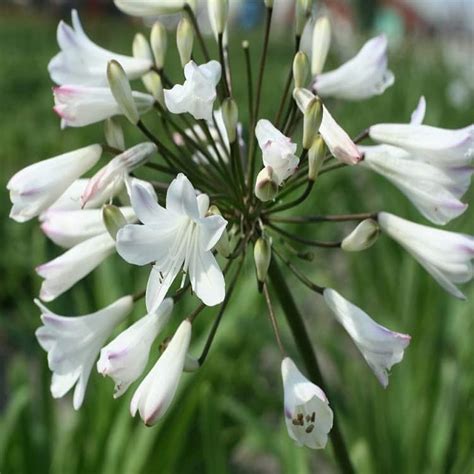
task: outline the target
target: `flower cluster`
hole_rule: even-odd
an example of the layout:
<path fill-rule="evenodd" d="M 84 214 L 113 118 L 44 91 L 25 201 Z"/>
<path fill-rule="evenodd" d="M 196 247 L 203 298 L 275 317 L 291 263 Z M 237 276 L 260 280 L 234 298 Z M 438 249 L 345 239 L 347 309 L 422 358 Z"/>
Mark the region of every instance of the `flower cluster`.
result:
<path fill-rule="evenodd" d="M 76 11 L 72 11 L 72 27 L 61 21 L 58 27 L 59 52 L 47 66 L 54 83 L 54 110 L 61 118 L 61 126 L 79 127 L 104 121 L 104 141 L 32 164 L 14 175 L 7 185 L 13 205 L 10 216 L 19 223 L 38 217 L 44 234 L 66 251 L 35 270 L 43 279 L 39 298 L 46 303 L 56 299 L 116 252 L 129 264 L 145 267 L 149 275 L 147 287 L 87 316 L 69 317 L 56 315 L 37 299 L 43 325 L 36 332 L 53 374 L 51 389 L 53 397 L 61 397 L 74 388 L 74 409 L 82 406 L 89 376 L 95 366 L 101 375 L 111 377 L 115 384 L 114 398 L 122 396 L 145 372 L 151 353 L 157 361 L 135 390 L 129 410 L 150 426 L 160 419 L 171 405 L 183 372 L 197 370 L 203 365 L 248 256 L 254 260 L 259 291 L 263 294 L 281 354 L 285 420 L 289 435 L 299 444 L 312 448 L 324 448 L 333 425 L 333 414 L 319 370 L 299 339 L 302 323 L 280 269 L 283 265 L 303 284 L 320 295 L 337 322 L 344 328 L 383 387 L 388 387 L 390 368 L 402 360 L 411 336 L 384 328 L 337 291 L 314 283 L 293 263 L 295 258 L 310 258 L 302 246 L 339 249 L 345 252 L 362 251 L 375 243 L 382 232 L 399 244 L 451 295 L 465 298 L 457 284 L 468 282 L 473 276 L 474 239 L 470 236 L 415 223 L 384 211 L 354 214 L 297 216 L 285 213 L 311 197 L 315 181 L 342 167 L 363 167 L 388 179 L 410 200 L 423 217 L 437 225 L 445 225 L 468 209 L 461 199 L 470 184 L 474 146 L 474 125 L 452 131 L 423 124 L 426 104 L 422 97 L 408 124 L 372 124 L 353 140 L 340 125 L 326 98 L 360 101 L 377 95 L 394 84 L 394 75 L 387 67 L 387 39 L 382 35 L 368 41 L 356 56 L 333 71 L 323 72 L 331 36 L 329 19 L 321 17 L 314 24 L 311 60 L 300 49 L 301 34 L 312 12 L 310 1 L 295 1 L 295 53 L 275 117 L 262 116 L 260 110 L 273 8 L 272 0 L 265 0 L 266 22 L 258 76 L 252 81 L 250 44 L 243 43 L 249 94 L 239 104 L 234 96 L 226 31 L 229 0 L 208 0 L 209 14 L 219 51 L 218 61 L 211 59 L 195 15 L 193 2 L 178 0 L 114 0 L 117 7 L 125 13 L 140 17 L 170 13 L 182 15 L 177 30 L 177 42 L 184 78 L 173 79 L 166 67 L 167 31 L 159 21 L 153 25 L 149 40 L 141 33 L 135 37 L 132 56 L 123 56 L 98 46 L 86 36 Z M 336 242 L 314 240 L 287 230 L 292 224 L 313 224 L 355 222 L 353 231 Z M 279 298 L 311 378 L 304 376 L 282 345 L 273 297 Z M 219 307 L 204 350 L 198 360 L 189 355 L 194 320 L 207 305 Z M 157 359 L 152 344 L 166 330 L 176 301 L 189 294 L 200 300 L 195 310 L 181 321 L 173 336 L 160 345 L 161 354 Z M 116 336 L 115 331 L 143 295 L 146 301 L 146 314 Z M 127 146 L 121 127 L 128 122 L 139 130 L 147 141 Z M 161 133 L 156 136 L 145 122 L 160 117 Z M 130 81 L 141 79 L 147 92 L 132 91 Z M 239 108 L 248 107 L 249 124 L 239 122 Z M 144 168 L 156 175 L 154 180 L 139 179 Z M 376 144 L 359 144 L 369 138 Z"/>

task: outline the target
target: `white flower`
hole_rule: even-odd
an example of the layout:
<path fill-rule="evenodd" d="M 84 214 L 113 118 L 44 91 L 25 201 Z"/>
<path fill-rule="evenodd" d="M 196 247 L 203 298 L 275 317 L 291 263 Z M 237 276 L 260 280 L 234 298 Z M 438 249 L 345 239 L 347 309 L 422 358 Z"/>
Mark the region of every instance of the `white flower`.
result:
<path fill-rule="evenodd" d="M 114 398 L 120 397 L 128 388 L 143 372 L 147 363 L 151 346 L 159 333 L 169 320 L 173 306 L 173 300 L 170 298 L 166 298 L 159 307 L 157 311 L 149 314 L 143 317 L 121 333 L 101 350 L 100 357 L 97 363 L 97 368 L 98 372 L 105 376 L 109 376 L 115 381 Z"/>
<path fill-rule="evenodd" d="M 473 170 L 468 168 L 450 169 L 439 168 L 428 163 L 416 160 L 413 155 L 399 148 L 388 145 L 377 145 L 379 146 L 358 147 L 364 154 L 364 159 L 360 164 L 385 177 L 401 190 L 420 212 L 425 217 L 434 223 L 443 225 L 462 214 L 469 207 L 459 200 L 468 189 Z"/>
<path fill-rule="evenodd" d="M 64 85 L 53 89 L 55 103 L 54 110 L 61 118 L 61 127 L 64 128 L 68 126 L 75 127 L 79 127 L 102 121 L 110 117 L 122 114 L 122 110 L 116 101 L 112 93 L 108 87 L 91 87 L 80 85 Z M 154 99 L 151 95 L 139 92 L 133 91 L 132 95 L 140 115 L 153 108 Z"/>
<path fill-rule="evenodd" d="M 191 323 L 185 319 L 180 325 L 167 347 L 152 369 L 143 380 L 135 392 L 131 402 L 130 410 L 133 417 L 138 411 L 142 419 L 147 426 L 150 426 L 157 422 L 166 412 L 171 404 L 177 389 L 183 370 L 185 361 L 191 338 Z"/>
<path fill-rule="evenodd" d="M 121 189 L 130 172 L 141 165 L 148 160 L 149 156 L 156 152 L 157 147 L 154 143 L 146 142 L 137 145 L 116 156 L 105 166 L 96 173 L 90 180 L 81 197 L 81 201 L 83 206 L 90 200 L 95 198 L 98 195 L 102 195 L 107 188 L 113 194 L 114 190 Z"/>
<path fill-rule="evenodd" d="M 284 408 L 285 420 L 289 436 L 301 446 L 305 446 L 314 449 L 320 449 L 326 446 L 328 438 L 328 434 L 332 427 L 333 423 L 333 414 L 326 396 L 321 389 L 310 381 L 300 372 L 291 358 L 287 357 L 282 360 L 281 368 L 284 388 Z"/>
<path fill-rule="evenodd" d="M 96 164 L 102 153 L 102 147 L 98 145 L 92 145 L 35 163 L 21 170 L 12 177 L 7 184 L 7 188 L 10 192 L 10 198 L 13 204 L 10 214 L 11 218 L 19 222 L 24 222 L 38 215 L 56 201 L 74 181 Z"/>
<path fill-rule="evenodd" d="M 51 392 L 54 398 L 61 398 L 75 385 L 73 405 L 76 410 L 81 407 L 91 370 L 102 346 L 113 330 L 127 315 L 133 309 L 133 297 L 125 296 L 106 307 L 94 313 L 78 317 L 65 317 L 54 314 L 39 301 L 35 300 L 36 305 L 41 309 L 43 326 L 37 329 L 36 336 L 41 347 L 48 352 L 48 366 L 53 373 L 51 387 Z"/>
<path fill-rule="evenodd" d="M 277 184 L 279 185 L 286 179 L 294 173 L 299 163 L 299 159 L 295 154 L 297 149 L 297 145 L 291 142 L 291 139 L 282 134 L 269 120 L 261 119 L 256 123 L 255 134 L 262 152 L 264 165 L 272 168 L 274 177 L 277 178 Z"/>
<path fill-rule="evenodd" d="M 115 243 L 108 233 L 104 233 L 81 242 L 54 259 L 37 267 L 36 271 L 44 280 L 41 287 L 40 294 L 40 298 L 44 301 L 51 301 L 69 289 L 93 270 L 109 256 L 114 252 Z"/>
<path fill-rule="evenodd" d="M 381 229 L 408 251 L 432 276 L 443 288 L 457 298 L 465 299 L 463 293 L 457 288 L 456 284 L 468 282 L 473 278 L 473 267 L 471 261 L 474 257 L 474 238 L 471 236 L 429 227 L 414 223 L 388 213 L 383 212 L 378 214 L 378 219 Z"/>
<path fill-rule="evenodd" d="M 405 349 L 410 342 L 411 336 L 391 331 L 378 324 L 359 308 L 348 301 L 333 289 L 325 289 L 323 295 L 326 303 L 334 314 L 338 321 L 348 333 L 352 339 L 381 384 L 385 389 L 388 385 L 388 372 L 392 366 L 402 361 Z"/>
<path fill-rule="evenodd" d="M 66 248 L 70 248 L 90 238 L 106 232 L 107 230 L 103 222 L 102 209 L 68 210 L 63 210 L 49 209 L 40 215 L 41 227 L 42 231 L 56 244 Z M 129 223 L 133 222 L 136 218 L 132 207 L 122 207 L 119 209 Z"/>
<path fill-rule="evenodd" d="M 152 61 L 145 59 L 122 55 L 107 50 L 93 43 L 86 35 L 82 27 L 77 11 L 72 9 L 71 16 L 73 28 L 62 21 L 58 24 L 57 39 L 61 51 L 48 63 L 48 70 L 53 81 L 58 84 L 94 85 L 101 86 L 107 85 L 107 78 L 106 74 L 107 64 L 110 60 L 117 60 L 124 69 L 129 79 L 136 79 L 149 71 L 152 66 Z"/>
<path fill-rule="evenodd" d="M 165 89 L 164 94 L 165 102 L 167 109 L 174 114 L 189 113 L 196 119 L 204 119 L 208 120 L 212 119 L 213 104 L 217 96 L 216 91 L 216 87 L 221 77 L 221 66 L 217 61 L 213 60 L 205 64 L 198 66 L 193 60 L 186 64 L 184 68 L 185 81 L 183 85 L 176 85 L 170 90 Z"/>
<path fill-rule="evenodd" d="M 114 0 L 116 7 L 127 14 L 135 16 L 150 16 L 162 14 L 167 14 L 179 12 L 179 11 L 184 9 L 184 7 L 187 3 L 192 5 L 194 0 Z"/>
<path fill-rule="evenodd" d="M 384 34 L 367 41 L 357 55 L 336 69 L 332 71 L 320 74 L 315 77 L 314 88 L 317 93 L 322 97 L 334 97 L 349 100 L 358 100 L 367 99 L 373 96 L 381 94 L 394 83 L 394 76 L 392 72 L 387 69 L 387 40 Z"/>
<path fill-rule="evenodd" d="M 204 194 L 197 196 L 193 187 L 185 175 L 179 174 L 171 183 L 167 190 L 166 208 L 161 207 L 147 189 L 135 182 L 131 187 L 131 202 L 137 217 L 145 225 L 127 225 L 117 233 L 117 251 L 129 263 L 140 265 L 154 263 L 147 285 L 146 304 L 149 312 L 153 312 L 162 302 L 168 290 L 181 269 L 189 276 L 193 292 L 207 305 L 212 306 L 222 302 L 225 294 L 225 284 L 223 274 L 212 252 L 212 248 L 216 245 L 225 229 L 227 221 L 218 215 L 206 216 L 209 205 L 209 198 Z"/>

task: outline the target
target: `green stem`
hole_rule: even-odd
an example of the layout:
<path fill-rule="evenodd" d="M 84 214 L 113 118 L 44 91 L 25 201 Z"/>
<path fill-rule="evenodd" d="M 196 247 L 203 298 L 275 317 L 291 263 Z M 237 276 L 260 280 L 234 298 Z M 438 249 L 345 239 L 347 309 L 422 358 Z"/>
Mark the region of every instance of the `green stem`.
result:
<path fill-rule="evenodd" d="M 187 4 L 186 4 L 184 8 L 188 15 L 192 24 L 199 43 L 201 47 L 206 62 L 210 62 L 210 57 L 205 43 L 202 35 L 195 15 L 191 7 Z"/>

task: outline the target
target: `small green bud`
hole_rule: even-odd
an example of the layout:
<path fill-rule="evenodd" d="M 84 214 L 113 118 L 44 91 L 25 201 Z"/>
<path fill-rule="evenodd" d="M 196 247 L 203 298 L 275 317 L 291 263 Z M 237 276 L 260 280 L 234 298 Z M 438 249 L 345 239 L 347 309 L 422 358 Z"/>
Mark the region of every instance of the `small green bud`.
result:
<path fill-rule="evenodd" d="M 315 181 L 323 164 L 325 157 L 325 144 L 323 138 L 318 134 L 317 134 L 308 152 L 308 180 Z"/>
<path fill-rule="evenodd" d="M 296 36 L 301 37 L 308 18 L 311 14 L 312 0 L 296 0 L 295 9 L 295 30 Z"/>
<path fill-rule="evenodd" d="M 141 33 L 137 33 L 134 38 L 132 46 L 133 56 L 136 58 L 144 59 L 148 59 L 152 60 L 153 58 L 152 52 L 149 44 L 145 36 Z"/>
<path fill-rule="evenodd" d="M 309 149 L 314 141 L 315 137 L 319 130 L 322 120 L 323 113 L 323 109 L 321 101 L 318 96 L 316 97 L 309 102 L 309 103 L 304 114 L 303 133 L 303 142 L 302 144 L 304 149 Z"/>
<path fill-rule="evenodd" d="M 278 183 L 276 177 L 274 176 L 273 167 L 267 166 L 261 170 L 257 176 L 256 180 L 255 191 L 255 195 L 260 201 L 265 202 L 273 199 L 276 195 L 278 191 Z"/>
<path fill-rule="evenodd" d="M 225 258 L 229 257 L 231 253 L 231 248 L 230 241 L 227 229 L 225 229 L 215 247 L 218 253 Z M 214 205 L 211 205 L 208 210 L 207 215 L 217 215 L 221 216 L 222 215 L 218 207 Z"/>
<path fill-rule="evenodd" d="M 295 88 L 293 91 L 293 97 L 300 111 L 304 114 L 310 103 L 316 96 L 312 92 L 307 89 L 303 88 Z"/>
<path fill-rule="evenodd" d="M 113 205 L 105 205 L 102 209 L 102 215 L 104 224 L 111 237 L 115 240 L 117 234 L 119 230 L 127 224 L 127 220 L 126 219 L 118 207 Z"/>
<path fill-rule="evenodd" d="M 223 121 L 227 132 L 228 138 L 230 143 L 232 143 L 236 140 L 237 136 L 238 110 L 237 104 L 234 99 L 230 98 L 226 98 L 222 104 L 222 109 L 221 107 Z"/>
<path fill-rule="evenodd" d="M 183 17 L 180 21 L 177 28 L 177 38 L 176 36 L 178 50 L 182 67 L 184 67 L 191 59 L 193 47 L 194 39 L 194 32 L 193 27 L 190 21 L 187 17 Z"/>
<path fill-rule="evenodd" d="M 123 151 L 125 150 L 125 144 L 123 132 L 122 128 L 119 123 L 117 119 L 112 117 L 105 120 L 104 123 L 104 132 L 106 143 L 111 147 Z"/>
<path fill-rule="evenodd" d="M 309 61 L 307 55 L 303 52 L 299 51 L 295 55 L 293 63 L 293 72 L 294 84 L 296 88 L 301 88 L 305 86 L 307 82 L 309 75 Z"/>
<path fill-rule="evenodd" d="M 113 95 L 122 112 L 132 124 L 136 125 L 139 120 L 139 116 L 136 104 L 133 98 L 132 91 L 127 77 L 121 65 L 116 60 L 112 60 L 108 62 L 107 71 L 107 75 L 110 88 Z"/>
<path fill-rule="evenodd" d="M 312 41 L 312 50 L 311 73 L 313 76 L 321 73 L 324 67 L 331 41 L 331 30 L 330 23 L 327 17 L 320 17 L 316 22 L 314 27 Z"/>
<path fill-rule="evenodd" d="M 223 34 L 226 26 L 228 15 L 228 0 L 208 0 L 208 7 L 210 22 L 212 26 L 213 30 L 216 35 Z"/>
<path fill-rule="evenodd" d="M 165 107 L 163 87 L 161 76 L 157 72 L 153 71 L 149 73 L 142 77 L 142 80 L 148 92 L 153 95 L 156 101 L 163 107 Z"/>
<path fill-rule="evenodd" d="M 156 67 L 159 69 L 163 69 L 167 46 L 167 34 L 166 29 L 160 21 L 156 21 L 153 26 L 151 30 L 150 41 Z"/>
<path fill-rule="evenodd" d="M 271 260 L 271 239 L 261 237 L 255 242 L 254 249 L 254 259 L 258 281 L 261 283 L 264 283 L 266 279 Z"/>
<path fill-rule="evenodd" d="M 374 219 L 367 219 L 363 221 L 342 241 L 341 248 L 346 251 L 353 252 L 364 250 L 372 246 L 376 241 L 380 232 L 379 224 Z"/>

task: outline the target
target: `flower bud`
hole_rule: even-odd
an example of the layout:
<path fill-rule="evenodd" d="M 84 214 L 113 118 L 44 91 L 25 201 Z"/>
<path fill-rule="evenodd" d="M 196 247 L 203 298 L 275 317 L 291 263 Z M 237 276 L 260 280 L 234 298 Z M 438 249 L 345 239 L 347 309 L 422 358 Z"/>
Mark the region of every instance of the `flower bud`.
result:
<path fill-rule="evenodd" d="M 153 71 L 149 73 L 142 77 L 143 82 L 146 88 L 153 96 L 156 101 L 163 107 L 165 107 L 163 87 L 161 76 L 157 72 Z"/>
<path fill-rule="evenodd" d="M 113 95 L 122 112 L 132 124 L 136 125 L 139 120 L 139 114 L 135 103 L 129 81 L 121 65 L 116 60 L 112 60 L 108 62 L 107 71 L 107 75 L 110 88 Z"/>
<path fill-rule="evenodd" d="M 293 91 L 293 97 L 298 107 L 303 114 L 305 113 L 308 107 L 310 102 L 316 97 L 312 92 L 307 89 L 303 88 L 295 88 Z"/>
<path fill-rule="evenodd" d="M 225 229 L 222 234 L 219 240 L 215 246 L 216 251 L 225 258 L 229 257 L 231 253 L 230 241 L 228 233 L 226 229 Z M 222 216 L 222 215 L 218 207 L 214 205 L 211 205 L 208 210 L 207 215 L 217 215 Z"/>
<path fill-rule="evenodd" d="M 132 46 L 133 57 L 137 58 L 148 59 L 152 59 L 152 52 L 149 44 L 145 36 L 141 33 L 137 33 L 134 38 Z"/>
<path fill-rule="evenodd" d="M 363 221 L 342 241 L 341 248 L 346 251 L 353 252 L 364 250 L 368 248 L 374 244 L 378 237 L 380 230 L 378 223 L 372 219 L 367 219 Z"/>
<path fill-rule="evenodd" d="M 271 260 L 271 239 L 261 237 L 255 242 L 254 249 L 254 259 L 258 281 L 261 283 L 264 283 L 266 279 Z"/>
<path fill-rule="evenodd" d="M 294 84 L 296 88 L 301 88 L 305 86 L 309 75 L 309 61 L 307 56 L 303 51 L 298 51 L 294 57 L 293 66 L 293 72 Z"/>
<path fill-rule="evenodd" d="M 311 13 L 312 0 L 296 0 L 295 9 L 295 32 L 297 37 L 301 37 L 307 20 Z"/>
<path fill-rule="evenodd" d="M 183 67 L 191 60 L 194 38 L 194 32 L 193 27 L 190 21 L 187 17 L 183 17 L 180 21 L 177 27 L 177 38 L 176 36 L 178 50 L 182 67 Z"/>
<path fill-rule="evenodd" d="M 238 108 L 236 103 L 234 99 L 230 98 L 226 98 L 223 103 L 221 108 L 223 121 L 227 132 L 228 138 L 230 143 L 232 143 L 236 140 L 237 136 L 236 132 L 237 128 L 238 118 Z"/>
<path fill-rule="evenodd" d="M 303 135 L 303 149 L 309 149 L 313 142 L 321 124 L 323 114 L 323 110 L 321 101 L 319 97 L 315 97 L 315 98 L 311 100 L 304 114 Z"/>
<path fill-rule="evenodd" d="M 159 69 L 163 68 L 167 46 L 167 34 L 166 29 L 160 21 L 156 21 L 153 26 L 151 30 L 150 41 L 156 67 Z"/>
<path fill-rule="evenodd" d="M 308 180 L 315 181 L 324 161 L 325 155 L 325 151 L 326 147 L 323 138 L 318 134 L 317 134 L 308 152 Z"/>
<path fill-rule="evenodd" d="M 228 0 L 208 0 L 208 5 L 210 21 L 214 31 L 215 35 L 223 34 L 226 26 L 228 14 Z"/>
<path fill-rule="evenodd" d="M 267 166 L 261 170 L 257 176 L 256 181 L 255 190 L 255 194 L 259 200 L 265 202 L 273 199 L 278 191 L 278 182 L 276 176 L 274 175 L 273 168 L 269 166 Z"/>
<path fill-rule="evenodd" d="M 115 240 L 117 235 L 118 231 L 128 223 L 126 219 L 118 207 L 114 205 L 105 205 L 102 209 L 102 215 L 104 224 L 111 237 Z"/>
<path fill-rule="evenodd" d="M 111 147 L 123 151 L 125 150 L 125 144 L 123 132 L 122 128 L 119 123 L 117 119 L 113 118 L 109 118 L 104 121 L 104 132 L 106 143 Z"/>
<path fill-rule="evenodd" d="M 265 7 L 268 8 L 273 8 L 273 6 L 274 0 L 264 0 Z"/>
<path fill-rule="evenodd" d="M 320 17 L 316 22 L 314 27 L 312 41 L 312 50 L 311 73 L 313 76 L 321 73 L 324 67 L 331 40 L 331 30 L 330 23 L 327 17 Z"/>

